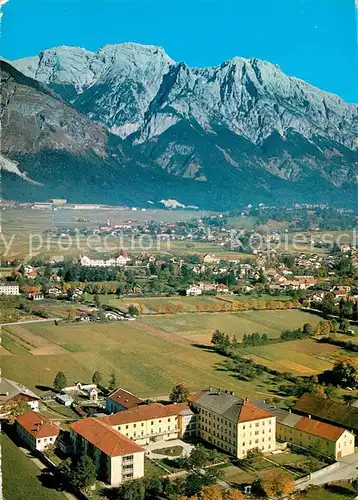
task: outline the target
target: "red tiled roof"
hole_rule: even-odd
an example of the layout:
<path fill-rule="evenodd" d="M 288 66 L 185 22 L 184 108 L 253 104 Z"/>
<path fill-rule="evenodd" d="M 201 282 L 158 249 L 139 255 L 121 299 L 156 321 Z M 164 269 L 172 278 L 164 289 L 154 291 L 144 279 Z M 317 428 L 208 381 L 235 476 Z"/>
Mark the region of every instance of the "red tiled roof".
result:
<path fill-rule="evenodd" d="M 135 422 L 143 421 L 174 416 L 179 414 L 183 409 L 187 409 L 189 407 L 188 403 L 184 403 L 164 405 L 155 402 L 155 404 L 139 406 L 126 410 L 120 412 L 113 415 L 103 417 L 100 419 L 107 424 L 112 426 Z"/>
<path fill-rule="evenodd" d="M 249 401 L 244 401 L 238 418 L 238 422 L 245 422 L 267 418 L 273 417 L 273 414 L 255 405 Z"/>
<path fill-rule="evenodd" d="M 49 437 L 58 435 L 60 431 L 59 427 L 53 424 L 43 416 L 33 411 L 29 411 L 22 415 L 17 417 L 16 420 L 18 424 L 29 432 L 33 437 L 38 438 Z"/>
<path fill-rule="evenodd" d="M 190 394 L 188 399 L 190 403 L 191 402 L 194 403 L 202 396 L 207 392 L 206 390 L 202 390 L 195 393 Z"/>
<path fill-rule="evenodd" d="M 78 421 L 70 425 L 70 428 L 108 456 L 117 456 L 130 454 L 144 451 L 144 449 L 108 425 L 101 419 L 89 417 Z"/>
<path fill-rule="evenodd" d="M 336 401 L 311 394 L 305 393 L 298 399 L 293 407 L 296 413 L 311 415 L 320 420 L 324 420 L 334 425 L 338 425 L 358 432 L 358 408 L 340 403 Z"/>
<path fill-rule="evenodd" d="M 121 388 L 118 388 L 110 393 L 108 397 L 110 399 L 114 402 L 119 404 L 126 408 L 126 409 L 135 407 L 144 402 L 142 400 L 131 393 Z"/>
<path fill-rule="evenodd" d="M 302 417 L 299 421 L 295 426 L 297 430 L 332 441 L 336 441 L 346 430 L 330 424 L 325 423 L 306 417 Z"/>

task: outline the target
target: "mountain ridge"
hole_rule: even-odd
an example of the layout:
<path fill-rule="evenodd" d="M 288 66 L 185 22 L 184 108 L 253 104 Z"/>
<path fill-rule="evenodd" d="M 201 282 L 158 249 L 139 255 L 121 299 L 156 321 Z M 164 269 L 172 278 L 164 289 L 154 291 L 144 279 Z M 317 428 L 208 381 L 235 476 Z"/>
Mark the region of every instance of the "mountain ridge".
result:
<path fill-rule="evenodd" d="M 337 199 L 344 190 L 351 199 L 357 182 L 358 164 L 358 106 L 344 102 L 340 97 L 316 88 L 300 79 L 285 75 L 277 65 L 254 58 L 248 59 L 237 57 L 224 61 L 221 65 L 205 68 L 193 68 L 182 62 L 174 62 L 161 47 L 128 43 L 116 45 L 106 45 L 94 53 L 83 48 L 63 46 L 45 51 L 39 55 L 13 62 L 16 68 L 28 77 L 32 77 L 58 96 L 68 107 L 68 119 L 74 110 L 89 121 L 88 127 L 98 126 L 103 133 L 118 136 L 120 154 L 128 157 L 127 175 L 131 176 L 130 163 L 140 164 L 142 169 L 154 169 L 156 178 L 166 177 L 166 189 L 171 182 L 176 193 L 181 179 L 186 180 L 187 191 L 195 194 L 189 204 L 210 206 L 210 199 L 222 199 L 224 204 L 232 207 L 238 198 L 235 189 L 242 189 L 244 199 L 260 197 L 273 199 L 283 191 L 292 199 L 310 195 L 310 190 L 321 183 L 319 191 L 323 198 Z M 227 191 L 224 197 L 214 191 L 224 186 Z M 175 198 L 170 191 L 160 198 Z M 208 190 L 207 200 L 202 192 Z M 159 180 L 158 195 L 162 185 Z"/>

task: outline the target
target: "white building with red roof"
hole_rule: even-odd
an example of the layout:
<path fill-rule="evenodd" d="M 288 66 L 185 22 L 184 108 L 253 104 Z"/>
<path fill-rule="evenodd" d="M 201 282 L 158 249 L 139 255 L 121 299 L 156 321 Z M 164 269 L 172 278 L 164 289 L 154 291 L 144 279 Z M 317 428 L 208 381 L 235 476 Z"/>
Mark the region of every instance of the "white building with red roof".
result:
<path fill-rule="evenodd" d="M 96 466 L 98 477 L 113 486 L 118 485 L 128 480 L 138 479 L 144 477 L 144 458 L 145 450 L 140 446 L 110 426 L 101 419 L 89 417 L 78 421 L 70 425 L 70 432 L 74 454 L 77 455 L 90 455 Z"/>
<path fill-rule="evenodd" d="M 22 440 L 32 449 L 42 451 L 48 446 L 55 443 L 61 429 L 56 425 L 52 423 L 46 418 L 37 412 L 30 411 L 16 418 L 15 427 L 17 433 Z"/>
<path fill-rule="evenodd" d="M 188 403 L 169 404 L 165 405 L 158 403 L 154 403 L 149 405 L 144 405 L 133 407 L 115 414 L 103 417 L 101 420 L 137 443 L 141 445 L 149 444 L 150 442 L 168 440 L 197 435 L 196 434 L 195 414 L 190 409 Z"/>

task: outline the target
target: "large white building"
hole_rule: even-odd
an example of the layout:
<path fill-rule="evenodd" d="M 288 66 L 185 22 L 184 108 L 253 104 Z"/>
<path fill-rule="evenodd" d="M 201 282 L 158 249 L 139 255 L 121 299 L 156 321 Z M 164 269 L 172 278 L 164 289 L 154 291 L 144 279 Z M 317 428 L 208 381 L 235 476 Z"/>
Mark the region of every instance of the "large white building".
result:
<path fill-rule="evenodd" d="M 0 282 L 0 295 L 5 295 L 10 296 L 19 295 L 19 287 L 18 283 L 14 282 Z"/>
<path fill-rule="evenodd" d="M 127 257 L 122 256 L 124 255 L 119 255 L 118 257 L 106 259 L 90 259 L 89 257 L 85 256 L 81 257 L 80 262 L 82 266 L 87 267 L 121 267 L 125 266 L 130 259 Z"/>
<path fill-rule="evenodd" d="M 99 478 L 107 482 L 112 486 L 121 484 L 125 481 L 140 478 L 144 476 L 144 449 L 100 419 L 96 419 L 91 417 L 76 421 L 76 422 L 70 425 L 70 431 L 73 449 L 75 455 L 82 454 L 91 456 L 95 464 Z"/>
<path fill-rule="evenodd" d="M 202 439 L 240 459 L 244 458 L 249 450 L 258 449 L 264 453 L 274 451 L 276 447 L 276 416 L 246 399 L 238 398 L 231 392 L 211 389 L 207 391 L 202 391 L 191 396 L 191 405 L 196 414 L 196 425 L 197 435 Z"/>

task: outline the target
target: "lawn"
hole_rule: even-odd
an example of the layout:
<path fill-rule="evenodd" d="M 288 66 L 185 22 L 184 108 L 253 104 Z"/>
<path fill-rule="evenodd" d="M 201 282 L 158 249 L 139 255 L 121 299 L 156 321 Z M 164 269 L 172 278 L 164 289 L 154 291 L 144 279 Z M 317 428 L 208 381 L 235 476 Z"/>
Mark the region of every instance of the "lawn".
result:
<path fill-rule="evenodd" d="M 318 343 L 312 339 L 299 340 L 262 346 L 242 348 L 238 348 L 238 353 L 243 356 L 247 356 L 255 362 L 266 366 L 277 371 L 288 372 L 298 375 L 311 375 L 320 373 L 326 370 L 332 369 L 335 359 L 339 356 L 342 351 L 337 347 L 331 345 Z"/>
<path fill-rule="evenodd" d="M 146 478 L 163 476 L 163 475 L 167 474 L 161 467 L 157 466 L 154 462 L 147 458 L 145 458 L 144 461 L 144 470 L 145 476 Z"/>
<path fill-rule="evenodd" d="M 227 388 L 245 396 L 263 399 L 268 396 L 273 396 L 268 391 L 272 385 L 272 377 L 265 373 L 261 380 L 246 382 L 235 379 L 229 372 L 217 368 L 223 361 L 222 356 L 193 346 L 191 341 L 181 337 L 152 327 L 138 320 L 132 322 L 110 323 L 76 324 L 57 326 L 51 323 L 31 324 L 25 326 L 39 346 L 45 339 L 48 344 L 46 350 L 51 345 L 60 350 L 46 355 L 42 350 L 41 355 L 23 355 L 1 356 L 2 373 L 11 379 L 18 380 L 33 389 L 39 391 L 38 386 L 52 386 L 56 373 L 61 370 L 65 373 L 69 384 L 79 381 L 88 383 L 96 369 L 102 373 L 104 382 L 106 384 L 112 371 L 116 373 L 117 383 L 142 397 L 165 396 L 169 394 L 174 383 L 183 382 L 193 391 L 210 386 Z M 67 346 L 75 341 L 83 352 L 65 351 L 62 346 Z M 167 321 L 175 322 L 178 318 L 174 317 Z"/>
<path fill-rule="evenodd" d="M 314 487 L 309 489 L 305 497 L 304 496 L 305 500 L 352 500 L 356 498 L 356 495 L 353 491 L 348 483 L 344 483 L 340 484 L 327 486 L 327 488 L 321 487 Z"/>
<path fill-rule="evenodd" d="M 251 483 L 255 478 L 255 473 L 242 470 L 238 467 L 234 466 L 231 466 L 226 468 L 222 469 L 223 476 L 223 480 L 232 486 L 236 485 L 245 484 Z"/>
<path fill-rule="evenodd" d="M 45 486 L 45 476 L 42 484 L 40 477 L 41 473 L 39 468 L 12 442 L 8 436 L 2 433 L 1 438 L 2 451 L 3 459 L 2 463 L 3 481 L 3 491 L 5 500 L 65 500 L 65 496 L 54 489 Z"/>
<path fill-rule="evenodd" d="M 180 456 L 181 455 L 183 451 L 183 447 L 178 445 L 179 446 L 175 446 L 164 448 L 152 450 L 152 453 L 154 453 L 167 456 L 176 457 Z"/>

